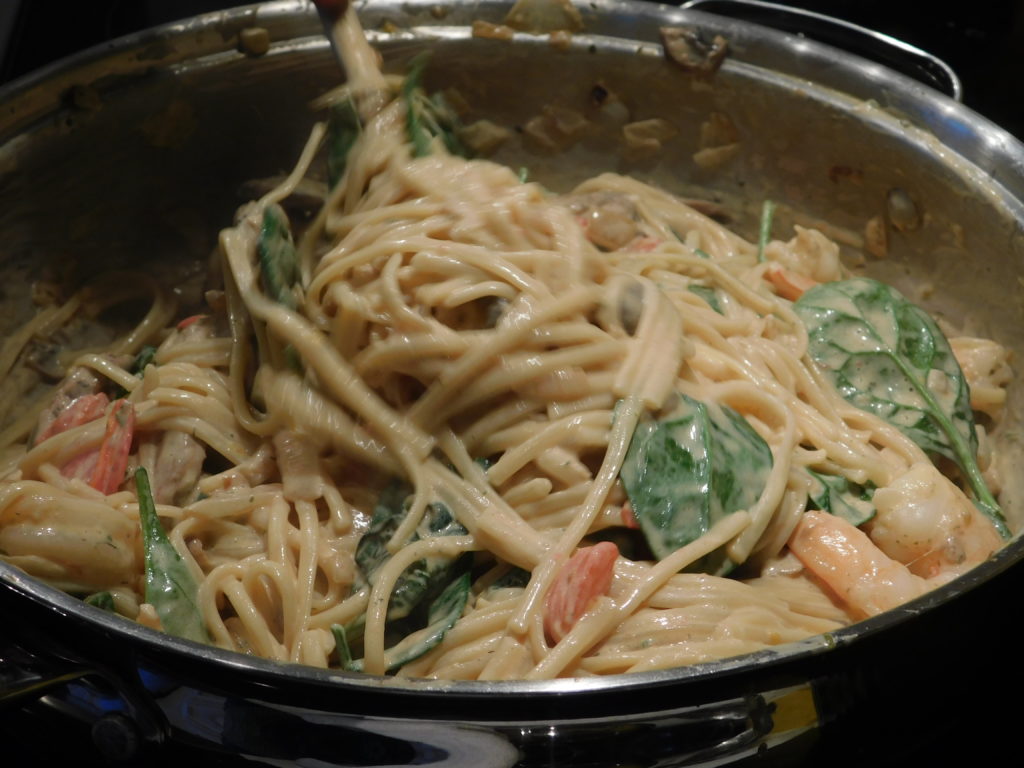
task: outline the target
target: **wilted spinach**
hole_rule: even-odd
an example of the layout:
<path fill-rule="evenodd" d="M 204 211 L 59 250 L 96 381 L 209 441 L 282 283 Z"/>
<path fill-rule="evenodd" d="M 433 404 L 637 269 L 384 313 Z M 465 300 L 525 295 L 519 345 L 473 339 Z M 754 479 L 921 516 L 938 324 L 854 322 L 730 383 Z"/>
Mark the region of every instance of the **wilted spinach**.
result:
<path fill-rule="evenodd" d="M 113 596 L 111 592 L 107 591 L 100 591 L 89 595 L 83 598 L 83 602 L 108 612 L 116 612 Z"/>
<path fill-rule="evenodd" d="M 334 187 L 344 174 L 349 153 L 361 133 L 362 127 L 354 102 L 350 98 L 331 106 L 327 120 L 326 156 L 328 180 L 329 187 Z"/>
<path fill-rule="evenodd" d="M 461 566 L 465 561 L 458 556 L 438 555 L 421 559 L 411 565 L 399 576 L 389 598 L 386 634 L 394 643 L 386 650 L 387 670 L 391 671 L 421 655 L 437 644 L 460 616 L 468 600 L 471 584 L 469 570 Z M 411 491 L 406 484 L 395 481 L 382 491 L 374 510 L 369 527 L 360 540 L 354 556 L 361 575 L 354 588 L 361 589 L 373 585 L 380 570 L 391 557 L 386 546 L 408 513 Z M 432 537 L 462 535 L 467 532 L 444 504 L 434 502 L 428 505 L 422 520 L 409 543 Z M 352 671 L 362 671 L 362 661 L 354 658 L 353 647 L 358 648 L 365 628 L 365 614 L 344 626 L 332 625 L 341 666 Z"/>
<path fill-rule="evenodd" d="M 809 496 L 812 505 L 817 508 L 843 518 L 855 526 L 859 526 L 873 518 L 876 512 L 872 500 L 874 489 L 870 486 L 863 486 L 851 483 L 846 477 L 823 474 L 807 469 L 808 473 L 813 481 Z"/>
<path fill-rule="evenodd" d="M 742 416 L 730 408 L 713 403 L 705 403 L 681 394 L 678 405 L 663 420 L 642 422 L 635 431 L 620 473 L 635 517 L 653 554 L 660 559 L 702 536 L 719 520 L 737 511 L 747 509 L 757 501 L 764 489 L 773 464 L 770 448 Z M 714 568 L 719 571 L 728 570 L 732 564 L 719 560 Z"/>
<path fill-rule="evenodd" d="M 459 137 L 460 122 L 457 115 L 441 94 L 427 95 L 422 86 L 422 80 L 428 56 L 421 54 L 413 60 L 403 84 L 402 93 L 407 109 L 406 121 L 408 134 L 413 147 L 414 156 L 422 157 L 430 154 L 433 138 L 440 138 L 445 147 L 451 154 L 466 157 L 469 153 Z"/>
<path fill-rule="evenodd" d="M 144 345 L 137 354 L 128 370 L 139 379 L 143 376 L 146 367 L 155 360 L 156 351 L 156 347 L 149 345 Z M 118 399 L 128 396 L 128 391 L 123 387 L 117 386 L 113 388 L 114 399 Z"/>
<path fill-rule="evenodd" d="M 702 299 L 718 314 L 723 314 L 717 293 L 713 287 L 703 285 L 695 283 L 688 286 L 688 290 Z"/>
<path fill-rule="evenodd" d="M 758 262 L 764 262 L 766 257 L 765 252 L 770 239 L 775 210 L 775 202 L 767 198 L 763 203 L 759 228 L 759 234 L 757 252 L 757 258 Z"/>
<path fill-rule="evenodd" d="M 269 296 L 289 309 L 295 310 L 298 305 L 296 291 L 300 281 L 299 261 L 287 215 L 281 206 L 273 204 L 264 208 L 262 223 L 257 243 L 257 252 L 263 286 Z M 302 360 L 293 346 L 289 345 L 283 349 L 283 362 L 294 371 L 301 373 L 303 369 Z"/>
<path fill-rule="evenodd" d="M 197 601 L 197 585 L 185 563 L 171 543 L 158 517 L 146 470 L 140 467 L 135 473 L 143 547 L 145 571 L 145 601 L 151 604 L 160 618 L 163 629 L 170 634 L 199 642 L 210 642 Z"/>
<path fill-rule="evenodd" d="M 895 426 L 930 454 L 946 457 L 958 465 L 973 493 L 976 505 L 991 518 L 1004 537 L 1008 535 L 1005 520 L 977 465 L 977 438 L 967 382 L 947 340 L 931 317 L 892 287 L 865 277 L 821 284 L 807 291 L 795 304 L 796 312 L 809 330 L 809 354 L 832 381 L 844 398 L 857 407 L 870 412 Z"/>
<path fill-rule="evenodd" d="M 279 205 L 271 204 L 264 209 L 262 223 L 257 244 L 257 250 L 264 289 L 275 300 L 291 309 L 295 309 L 297 302 L 292 288 L 298 282 L 299 272 L 297 255 L 287 215 Z"/>
<path fill-rule="evenodd" d="M 408 510 L 409 488 L 403 484 L 393 483 L 382 493 L 374 510 L 369 527 L 358 543 L 355 558 L 365 582 L 372 585 L 380 568 L 391 556 L 387 549 L 387 543 L 398 529 Z M 399 578 L 390 597 L 388 616 L 389 620 L 406 617 L 426 597 L 435 592 L 449 578 L 451 569 L 457 558 L 439 555 L 422 559 L 408 567 Z M 432 537 L 464 535 L 468 532 L 454 517 L 449 509 L 441 503 L 430 503 L 412 538 L 411 542 Z"/>
<path fill-rule="evenodd" d="M 437 645 L 462 614 L 468 601 L 471 585 L 471 575 L 467 572 L 456 578 L 431 602 L 427 615 L 425 627 L 407 635 L 385 651 L 385 671 L 391 672 L 423 655 Z M 335 639 L 341 666 L 348 671 L 363 671 L 363 661 L 352 657 L 346 629 L 338 625 L 332 625 L 331 629 Z"/>

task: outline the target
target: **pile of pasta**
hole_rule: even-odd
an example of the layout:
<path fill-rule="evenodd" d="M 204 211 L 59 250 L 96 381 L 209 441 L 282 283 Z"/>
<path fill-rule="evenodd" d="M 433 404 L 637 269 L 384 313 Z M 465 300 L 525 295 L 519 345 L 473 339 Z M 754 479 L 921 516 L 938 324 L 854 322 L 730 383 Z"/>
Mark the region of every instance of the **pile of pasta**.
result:
<path fill-rule="evenodd" d="M 330 120 L 317 124 L 292 174 L 243 209 L 221 238 L 204 310 L 181 319 L 168 290 L 150 279 L 151 309 L 140 324 L 102 349 L 59 349 L 61 380 L 7 425 L 0 497 L 0 549 L 4 560 L 95 605 L 167 633 L 270 659 L 377 674 L 464 679 L 539 679 L 660 669 L 734 656 L 831 631 L 914 598 L 987 558 L 1006 539 L 986 432 L 972 419 L 998 420 L 1009 376 L 1006 351 L 994 341 L 946 338 L 891 288 L 847 274 L 836 244 L 814 229 L 795 228 L 790 239 L 746 240 L 669 192 L 608 172 L 558 195 L 491 161 L 461 157 L 456 119 L 416 78 L 382 76 L 350 10 L 349 83 L 330 96 Z M 33 343 L 92 315 L 123 276 L 50 300 L 2 350 L 6 387 L 28 389 Z M 876 359 L 883 344 L 863 329 L 885 327 L 931 343 L 931 358 L 885 382 Z M 307 223 L 295 213 L 296 191 L 325 176 L 323 204 Z M 927 443 L 916 438 L 934 400 L 957 436 Z M 905 383 L 921 378 L 930 389 L 907 393 Z"/>

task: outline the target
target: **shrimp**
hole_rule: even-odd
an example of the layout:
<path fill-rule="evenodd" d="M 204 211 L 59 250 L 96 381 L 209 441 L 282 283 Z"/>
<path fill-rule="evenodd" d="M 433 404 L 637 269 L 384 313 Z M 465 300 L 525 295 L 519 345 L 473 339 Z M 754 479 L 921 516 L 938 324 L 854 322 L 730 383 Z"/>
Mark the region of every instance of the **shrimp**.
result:
<path fill-rule="evenodd" d="M 135 413 L 132 405 L 127 399 L 118 399 L 110 409 L 107 418 L 104 438 L 98 448 L 90 449 L 68 461 L 61 469 L 61 474 L 70 479 L 81 479 L 96 489 L 107 495 L 114 493 L 124 481 L 134 434 Z"/>
<path fill-rule="evenodd" d="M 557 643 L 567 634 L 596 598 L 607 593 L 611 585 L 615 563 L 619 553 L 615 544 L 605 541 L 592 546 L 578 549 L 559 571 L 549 591 L 545 606 L 544 617 L 545 632 L 550 639 Z"/>
<path fill-rule="evenodd" d="M 927 581 L 911 572 L 905 565 L 885 555 L 864 532 L 842 518 L 815 510 L 808 510 L 801 518 L 789 540 L 789 549 L 810 573 L 830 588 L 857 618 L 867 618 L 907 602 L 925 593 L 929 588 Z"/>
<path fill-rule="evenodd" d="M 74 367 L 59 386 L 49 407 L 40 414 L 32 442 L 34 446 L 54 435 L 101 416 L 107 403 L 105 394 L 101 393 L 101 382 L 93 372 L 83 367 Z M 97 412 L 95 408 L 97 404 L 102 405 Z"/>
<path fill-rule="evenodd" d="M 102 417 L 110 400 L 104 392 L 82 394 L 67 403 L 60 412 L 39 432 L 34 440 L 35 444 L 40 444 L 50 437 Z"/>
<path fill-rule="evenodd" d="M 776 241 L 769 244 L 766 248 L 766 255 L 769 260 L 777 263 L 786 270 L 800 275 L 817 283 L 839 280 L 843 276 L 838 245 L 819 231 L 795 225 L 794 230 L 797 234 L 787 243 Z"/>
<path fill-rule="evenodd" d="M 806 511 L 788 542 L 790 550 L 810 573 L 825 584 L 860 618 L 871 616 L 909 601 L 945 583 L 982 562 L 1003 545 L 995 528 L 953 484 L 931 465 L 923 462 L 914 465 L 890 485 L 876 491 L 874 497 L 877 513 L 865 532 L 840 518 L 820 511 Z"/>
<path fill-rule="evenodd" d="M 791 301 L 795 301 L 801 297 L 803 293 L 819 284 L 818 282 L 801 273 L 773 264 L 766 269 L 764 276 L 775 289 L 776 293 L 782 297 Z"/>
<path fill-rule="evenodd" d="M 929 463 L 918 462 L 888 486 L 877 490 L 873 496 L 877 514 L 868 527 L 870 537 L 884 553 L 908 566 L 913 573 L 933 581 L 946 581 L 961 574 L 983 561 L 1003 545 L 1001 537 L 993 525 L 956 486 Z"/>

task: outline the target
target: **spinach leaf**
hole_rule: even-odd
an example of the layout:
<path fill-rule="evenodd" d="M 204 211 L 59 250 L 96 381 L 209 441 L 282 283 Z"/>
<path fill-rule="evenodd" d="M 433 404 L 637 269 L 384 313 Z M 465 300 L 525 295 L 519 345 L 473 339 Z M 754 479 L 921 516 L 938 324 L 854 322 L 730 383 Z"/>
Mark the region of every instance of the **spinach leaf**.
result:
<path fill-rule="evenodd" d="M 298 281 L 299 272 L 297 255 L 287 215 L 279 205 L 273 204 L 265 207 L 257 245 L 257 250 L 264 290 L 274 299 L 290 309 L 295 309 L 297 305 L 296 299 L 292 289 Z"/>
<path fill-rule="evenodd" d="M 327 124 L 327 167 L 329 187 L 334 187 L 344 174 L 347 164 L 348 154 L 361 132 L 362 126 L 354 103 L 350 97 L 343 102 L 333 105 L 329 112 Z"/>
<path fill-rule="evenodd" d="M 415 58 L 403 83 L 402 93 L 407 109 L 406 121 L 408 134 L 413 147 L 414 157 L 422 157 L 430 154 L 434 137 L 440 139 L 450 154 L 466 157 L 470 155 L 457 134 L 461 126 L 457 115 L 440 93 L 427 97 L 422 86 L 422 78 L 428 56 L 424 53 Z"/>
<path fill-rule="evenodd" d="M 386 546 L 408 512 L 407 500 L 410 494 L 408 487 L 396 482 L 384 490 L 376 506 L 369 527 L 358 543 L 355 555 L 356 562 L 366 583 L 373 584 L 378 571 L 390 557 Z M 409 566 L 398 579 L 389 601 L 388 620 L 405 618 L 425 597 L 434 592 L 446 581 L 457 558 L 445 556 L 431 556 L 423 559 Z M 437 536 L 465 535 L 467 531 L 454 517 L 448 508 L 440 503 L 430 503 L 411 541 Z"/>
<path fill-rule="evenodd" d="M 269 296 L 289 309 L 296 310 L 298 306 L 295 290 L 299 283 L 299 266 L 297 254 L 287 215 L 279 205 L 273 203 L 265 208 L 257 245 L 257 251 L 263 287 Z M 293 371 L 302 374 L 304 369 L 302 361 L 296 349 L 290 344 L 283 349 L 283 362 Z"/>
<path fill-rule="evenodd" d="M 694 283 L 688 286 L 688 290 L 702 299 L 718 314 L 723 314 L 719 300 L 715 289 L 709 286 Z"/>
<path fill-rule="evenodd" d="M 808 496 L 816 508 L 845 519 L 855 526 L 859 526 L 873 518 L 876 512 L 872 500 L 874 489 L 852 483 L 844 477 L 818 473 L 808 468 L 807 471 L 814 482 Z"/>
<path fill-rule="evenodd" d="M 153 362 L 156 354 L 156 347 L 149 345 L 144 345 L 137 354 L 130 367 L 129 372 L 135 375 L 136 377 L 141 378 L 147 365 Z M 124 387 L 118 386 L 113 389 L 114 395 L 114 399 L 124 398 L 128 395 L 128 391 Z"/>
<path fill-rule="evenodd" d="M 766 199 L 762 206 L 757 253 L 757 262 L 765 262 L 765 250 L 770 239 L 772 225 L 775 209 L 775 203 L 771 200 Z"/>
<path fill-rule="evenodd" d="M 108 591 L 101 591 L 89 595 L 83 598 L 83 602 L 93 606 L 112 613 L 116 612 L 112 594 Z"/>
<path fill-rule="evenodd" d="M 354 660 L 352 652 L 348 640 L 348 632 L 345 626 L 338 624 L 332 624 L 330 630 L 335 640 L 335 648 L 338 656 L 339 666 L 345 669 L 349 669 Z"/>
<path fill-rule="evenodd" d="M 424 628 L 411 633 L 385 651 L 385 665 L 387 673 L 393 671 L 423 655 L 441 642 L 446 634 L 462 614 L 468 601 L 471 585 L 470 573 L 466 572 L 452 581 L 430 605 L 427 616 L 427 624 Z M 339 651 L 339 657 L 344 668 L 350 671 L 363 672 L 363 660 L 353 659 L 346 635 L 346 629 L 334 624 L 332 628 Z"/>
<path fill-rule="evenodd" d="M 151 604 L 160 618 L 164 631 L 170 634 L 199 642 L 210 642 L 208 637 L 197 602 L 197 585 L 181 557 L 170 542 L 157 514 L 147 472 L 144 468 L 139 468 L 135 474 L 142 533 L 145 569 L 145 601 Z"/>
<path fill-rule="evenodd" d="M 757 501 L 766 485 L 773 461 L 768 445 L 740 414 L 725 406 L 701 402 L 681 394 L 679 404 L 664 420 L 640 423 L 634 433 L 620 475 L 635 516 L 653 554 L 660 559 L 704 535 L 715 523 L 734 512 L 747 509 Z M 719 558 L 715 568 L 719 573 L 728 570 L 732 565 Z M 711 568 L 711 560 L 699 566 Z"/>
<path fill-rule="evenodd" d="M 157 351 L 155 346 L 149 345 L 144 345 L 134 359 L 131 367 L 131 371 L 135 376 L 140 376 L 144 373 L 146 366 L 153 362 Z"/>
<path fill-rule="evenodd" d="M 946 457 L 958 465 L 973 493 L 976 505 L 989 516 L 1005 538 L 1009 533 L 1000 508 L 989 490 L 977 463 L 977 438 L 967 382 L 948 342 L 932 318 L 893 288 L 865 277 L 822 284 L 804 293 L 794 306 L 809 333 L 809 354 L 831 380 L 843 397 L 856 407 L 871 412 L 896 427 L 930 454 Z"/>
<path fill-rule="evenodd" d="M 525 588 L 529 583 L 531 576 L 530 572 L 516 566 L 512 566 L 508 568 L 509 569 L 488 586 L 488 590 L 497 590 L 509 588 Z"/>

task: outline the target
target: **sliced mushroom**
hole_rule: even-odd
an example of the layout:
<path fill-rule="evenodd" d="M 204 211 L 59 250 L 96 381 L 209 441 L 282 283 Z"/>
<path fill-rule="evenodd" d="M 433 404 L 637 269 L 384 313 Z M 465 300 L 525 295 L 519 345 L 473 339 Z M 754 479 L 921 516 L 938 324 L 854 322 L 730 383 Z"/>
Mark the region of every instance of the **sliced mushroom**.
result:
<path fill-rule="evenodd" d="M 710 42 L 706 41 L 697 30 L 683 27 L 660 27 L 660 33 L 665 52 L 668 58 L 686 71 L 705 77 L 713 76 L 721 66 L 728 51 L 728 42 L 722 35 L 715 35 Z"/>
<path fill-rule="evenodd" d="M 643 312 L 644 298 L 644 285 L 630 276 L 620 275 L 612 279 L 608 285 L 608 290 L 597 313 L 597 321 L 607 331 L 611 333 L 618 331 L 631 337 L 636 331 Z"/>

